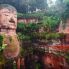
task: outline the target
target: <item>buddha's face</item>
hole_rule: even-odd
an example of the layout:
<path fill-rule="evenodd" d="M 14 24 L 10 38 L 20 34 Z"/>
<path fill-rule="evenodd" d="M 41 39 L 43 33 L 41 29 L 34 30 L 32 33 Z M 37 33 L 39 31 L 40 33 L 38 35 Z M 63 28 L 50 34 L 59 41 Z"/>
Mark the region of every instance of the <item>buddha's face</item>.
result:
<path fill-rule="evenodd" d="M 17 25 L 17 12 L 12 10 L 13 11 L 8 10 L 10 9 L 4 8 L 0 10 L 0 28 L 8 29 L 6 28 L 12 29 L 16 29 Z"/>

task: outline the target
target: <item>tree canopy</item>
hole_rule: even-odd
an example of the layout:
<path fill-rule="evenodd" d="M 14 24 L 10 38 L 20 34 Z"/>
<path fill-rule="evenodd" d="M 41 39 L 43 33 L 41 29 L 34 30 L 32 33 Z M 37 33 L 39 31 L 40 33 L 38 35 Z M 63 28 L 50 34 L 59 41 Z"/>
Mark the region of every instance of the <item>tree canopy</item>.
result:
<path fill-rule="evenodd" d="M 13 5 L 15 7 L 17 7 L 15 8 L 19 11 L 18 12 L 26 13 L 30 11 L 35 11 L 36 9 L 36 8 L 44 10 L 42 9 L 45 9 L 47 6 L 47 0 L 0 0 L 0 4 L 4 4 L 2 3 Z"/>

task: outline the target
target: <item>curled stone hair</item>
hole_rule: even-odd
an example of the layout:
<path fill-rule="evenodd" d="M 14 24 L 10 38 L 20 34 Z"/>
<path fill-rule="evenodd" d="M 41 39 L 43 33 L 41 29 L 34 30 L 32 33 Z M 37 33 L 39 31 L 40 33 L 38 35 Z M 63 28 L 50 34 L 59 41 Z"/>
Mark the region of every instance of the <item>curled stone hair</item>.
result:
<path fill-rule="evenodd" d="M 17 13 L 17 10 L 12 6 L 8 4 L 0 4 L 0 10 L 6 8 L 10 11 L 16 11 Z"/>

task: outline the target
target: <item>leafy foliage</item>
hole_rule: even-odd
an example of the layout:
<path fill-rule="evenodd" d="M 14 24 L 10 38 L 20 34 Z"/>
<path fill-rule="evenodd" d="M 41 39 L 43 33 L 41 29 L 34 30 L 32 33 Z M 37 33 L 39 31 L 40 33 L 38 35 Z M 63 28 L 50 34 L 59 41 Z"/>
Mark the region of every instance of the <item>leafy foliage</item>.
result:
<path fill-rule="evenodd" d="M 18 18 L 34 18 L 43 19 L 41 18 L 45 15 L 44 14 L 43 12 L 38 12 L 36 13 L 28 13 L 24 14 L 22 13 L 18 13 L 17 17 L 18 15 Z"/>
<path fill-rule="evenodd" d="M 20 23 L 19 22 L 17 31 L 18 33 L 20 41 L 21 40 L 28 40 L 33 41 L 40 40 L 44 39 L 43 40 L 53 39 L 57 39 L 61 36 L 62 37 L 60 34 L 56 33 L 52 33 L 51 31 L 51 33 L 44 31 L 46 32 L 39 32 L 39 30 L 43 25 L 44 29 L 47 23 L 42 25 L 43 24 L 38 24 L 30 23 L 26 25 L 27 24 Z M 53 22 L 55 22 L 55 18 L 53 18 Z M 50 25 L 49 23 L 48 27 Z M 20 31 L 18 31 L 19 30 L 20 28 Z M 23 25 L 23 26 L 22 27 L 22 25 Z"/>
<path fill-rule="evenodd" d="M 54 31 L 54 28 L 55 30 L 58 25 L 60 21 L 61 20 L 57 17 L 55 16 L 44 16 L 43 18 L 43 22 L 44 26 L 46 26 L 52 31 Z"/>
<path fill-rule="evenodd" d="M 0 35 L 0 46 L 2 46 L 3 42 L 3 37 L 4 36 Z"/>
<path fill-rule="evenodd" d="M 46 39 L 57 39 L 61 36 L 57 33 L 50 33 L 46 34 Z"/>
<path fill-rule="evenodd" d="M 26 33 L 29 34 L 31 33 L 29 32 L 33 32 L 38 30 L 40 26 L 39 25 L 39 24 L 32 23 L 26 24 L 22 23 L 18 23 L 17 30 L 18 32 L 22 32 L 26 34 Z"/>
<path fill-rule="evenodd" d="M 4 49 L 5 49 L 6 45 L 7 44 L 3 44 L 3 37 L 4 36 L 0 35 L 0 52 L 1 54 Z"/>
<path fill-rule="evenodd" d="M 25 34 L 18 33 L 18 36 L 20 40 L 30 40 L 30 37 L 27 35 L 23 35 Z"/>

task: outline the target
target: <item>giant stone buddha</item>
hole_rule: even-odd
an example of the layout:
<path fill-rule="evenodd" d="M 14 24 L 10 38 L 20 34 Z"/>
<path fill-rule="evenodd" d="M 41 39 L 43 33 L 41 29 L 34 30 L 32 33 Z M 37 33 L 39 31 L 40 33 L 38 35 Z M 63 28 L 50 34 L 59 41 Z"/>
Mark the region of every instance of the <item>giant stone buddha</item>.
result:
<path fill-rule="evenodd" d="M 3 42 L 3 43 L 7 45 L 3 52 L 3 53 L 5 57 L 5 58 L 9 59 L 17 57 L 19 54 L 20 47 L 19 46 L 19 42 L 17 38 L 16 32 L 17 24 L 17 11 L 13 6 L 6 4 L 1 4 L 0 7 L 0 35 L 4 35 L 5 36 Z"/>

